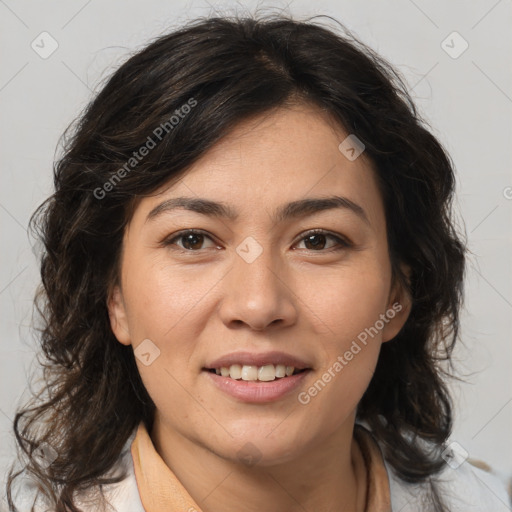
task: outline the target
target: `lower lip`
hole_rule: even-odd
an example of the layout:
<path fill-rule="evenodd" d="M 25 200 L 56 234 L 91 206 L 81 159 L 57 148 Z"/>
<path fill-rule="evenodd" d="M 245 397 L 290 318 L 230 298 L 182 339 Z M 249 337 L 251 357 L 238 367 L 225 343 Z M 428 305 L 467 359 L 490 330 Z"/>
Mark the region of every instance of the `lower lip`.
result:
<path fill-rule="evenodd" d="M 243 402 L 260 403 L 275 401 L 281 398 L 299 387 L 310 370 L 306 370 L 300 373 L 290 376 L 266 382 L 237 380 L 221 376 L 205 370 L 205 371 L 214 384 L 222 391 L 231 396 Z"/>

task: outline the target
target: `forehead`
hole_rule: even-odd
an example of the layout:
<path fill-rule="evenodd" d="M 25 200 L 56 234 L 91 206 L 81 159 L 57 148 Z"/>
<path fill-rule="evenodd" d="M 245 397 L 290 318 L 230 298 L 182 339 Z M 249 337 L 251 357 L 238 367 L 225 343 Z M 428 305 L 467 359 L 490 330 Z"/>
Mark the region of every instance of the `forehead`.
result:
<path fill-rule="evenodd" d="M 252 219 L 261 212 L 276 213 L 283 204 L 310 197 L 323 197 L 335 195 L 346 198 L 364 209 L 372 226 L 376 229 L 382 228 L 384 210 L 372 162 L 363 152 L 356 159 L 349 159 L 346 152 L 341 151 L 351 134 L 325 112 L 313 105 L 299 104 L 277 109 L 241 122 L 200 157 L 178 180 L 172 179 L 161 187 L 155 194 L 142 200 L 137 208 L 136 215 L 145 217 L 166 199 L 180 197 L 195 197 L 206 198 L 232 206 L 231 211 L 239 220 Z"/>

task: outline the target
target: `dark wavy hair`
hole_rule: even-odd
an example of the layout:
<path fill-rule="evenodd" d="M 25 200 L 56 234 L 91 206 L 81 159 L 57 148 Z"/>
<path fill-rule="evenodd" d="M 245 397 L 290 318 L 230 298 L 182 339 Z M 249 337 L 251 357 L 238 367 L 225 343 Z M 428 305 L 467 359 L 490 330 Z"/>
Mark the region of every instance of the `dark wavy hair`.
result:
<path fill-rule="evenodd" d="M 259 16 L 213 16 L 196 19 L 156 39 L 126 60 L 102 85 L 101 90 L 64 134 L 63 155 L 54 163 L 54 193 L 34 213 L 29 224 L 44 245 L 40 268 L 42 281 L 34 303 L 43 323 L 40 334 L 45 386 L 16 414 L 13 426 L 19 458 L 27 462 L 17 473 L 13 466 L 8 474 L 7 493 L 10 510 L 17 511 L 12 495 L 14 480 L 26 470 L 58 512 L 78 512 L 74 493 L 123 480 L 125 474 L 107 478 L 129 436 L 142 420 L 150 432 L 155 408 L 139 376 L 132 348 L 116 341 L 110 326 L 106 300 L 118 278 L 123 232 L 139 200 L 173 178 L 180 178 L 198 158 L 243 120 L 283 106 L 302 102 L 315 105 L 333 116 L 345 130 L 356 135 L 365 144 L 365 154 L 374 165 L 385 208 L 389 252 L 394 282 L 400 281 L 413 297 L 410 315 L 395 340 L 382 345 L 375 373 L 359 404 L 356 419 L 368 423 L 394 473 L 407 482 L 428 482 L 434 510 L 444 510 L 434 479 L 445 464 L 440 454 L 452 428 L 452 403 L 445 381 L 453 372 L 450 356 L 459 334 L 459 313 L 462 303 L 466 245 L 456 231 L 452 211 L 455 180 L 452 160 L 419 114 L 400 74 L 386 61 L 345 29 L 343 34 L 328 26 L 330 17 L 315 17 L 300 21 L 283 14 Z M 129 159 L 163 126 L 167 127 L 147 157 L 136 162 Z M 42 442 L 55 448 L 56 459 L 47 468 L 35 455 Z M 411 269 L 408 278 L 401 269 L 402 263 Z"/>

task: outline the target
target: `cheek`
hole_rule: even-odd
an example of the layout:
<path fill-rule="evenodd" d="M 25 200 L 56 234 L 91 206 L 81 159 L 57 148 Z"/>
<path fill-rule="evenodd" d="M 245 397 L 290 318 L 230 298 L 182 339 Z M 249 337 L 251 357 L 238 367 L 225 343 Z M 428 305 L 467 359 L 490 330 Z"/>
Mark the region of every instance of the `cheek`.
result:
<path fill-rule="evenodd" d="M 309 307 L 321 320 L 318 332 L 322 350 L 321 365 L 318 372 L 319 381 L 306 391 L 305 401 L 310 400 L 316 403 L 315 407 L 321 407 L 319 403 L 344 404 L 338 408 L 334 408 L 332 418 L 335 424 L 351 407 L 356 407 L 371 379 L 377 362 L 381 344 L 382 328 L 381 314 L 386 311 L 389 288 L 389 273 L 376 261 L 367 264 L 358 271 L 350 270 L 333 272 L 328 281 L 328 286 L 320 287 L 306 282 L 303 289 L 309 289 Z"/>
<path fill-rule="evenodd" d="M 362 265 L 358 269 L 352 268 L 337 269 L 317 280 L 318 276 L 311 276 L 304 279 L 302 293 L 304 302 L 308 307 L 319 319 L 319 331 L 329 340 L 339 344 L 340 350 L 350 340 L 354 338 L 365 329 L 375 324 L 380 314 L 385 312 L 389 290 L 389 274 L 386 267 L 382 268 L 377 261 Z"/>
<path fill-rule="evenodd" d="M 177 333 L 184 328 L 188 318 L 195 316 L 202 306 L 201 302 L 219 279 L 216 272 L 207 273 L 199 271 L 193 273 L 177 266 L 167 265 L 163 261 L 153 262 L 149 260 L 146 264 L 127 266 L 125 275 L 128 316 L 130 320 L 130 331 L 134 334 L 135 338 L 148 337 L 163 343 L 173 339 L 182 339 Z"/>
<path fill-rule="evenodd" d="M 316 372 L 315 379 L 298 397 L 299 403 L 305 406 L 309 412 L 307 422 L 311 424 L 311 428 L 316 428 L 315 418 L 320 418 L 325 431 L 334 431 L 357 406 L 372 378 L 379 355 L 381 344 L 381 330 L 377 329 L 380 315 L 385 312 L 388 291 L 387 282 L 377 270 L 374 274 L 368 271 L 361 274 L 352 273 L 348 275 L 338 274 L 338 278 L 330 281 L 329 289 L 315 294 L 316 305 L 315 309 L 322 320 L 323 329 L 317 338 L 321 343 L 321 364 Z"/>

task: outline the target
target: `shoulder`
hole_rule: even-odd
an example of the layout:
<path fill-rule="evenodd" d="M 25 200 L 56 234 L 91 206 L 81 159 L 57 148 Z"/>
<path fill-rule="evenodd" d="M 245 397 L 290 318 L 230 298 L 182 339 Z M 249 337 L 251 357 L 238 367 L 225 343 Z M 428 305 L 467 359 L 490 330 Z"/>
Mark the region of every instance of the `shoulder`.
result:
<path fill-rule="evenodd" d="M 426 481 L 418 483 L 409 483 L 400 478 L 394 471 L 389 461 L 385 458 L 382 443 L 372 434 L 372 430 L 366 421 L 357 421 L 356 424 L 368 432 L 375 443 L 379 447 L 388 478 L 392 511 L 409 512 L 428 511 L 432 510 L 431 487 L 431 481 L 435 485 L 438 493 L 449 512 L 510 512 L 512 503 L 511 491 L 505 482 L 509 476 L 496 474 L 485 462 L 462 458 L 457 449 L 453 449 L 446 455 L 451 455 L 442 470 Z M 425 449 L 433 448 L 426 441 Z"/>
<path fill-rule="evenodd" d="M 446 464 L 444 468 L 430 479 L 435 484 L 444 504 L 450 512 L 510 512 L 512 503 L 504 481 L 489 468 L 485 470 L 475 466 L 469 459 L 450 465 Z M 418 510 L 430 510 L 426 504 L 431 490 L 429 482 L 415 483 L 406 482 L 396 475 L 388 461 L 384 459 L 389 481 L 392 510 L 403 512 L 418 512 Z"/>
<path fill-rule="evenodd" d="M 433 479 L 438 487 L 440 495 L 450 512 L 491 512 L 510 511 L 511 502 L 504 483 L 495 475 L 473 466 L 467 461 L 456 469 L 452 469 L 448 466 Z M 396 476 L 386 462 L 390 486 L 392 509 L 404 512 L 415 512 L 422 510 L 429 491 L 428 483 L 412 484 L 405 482 Z"/>
<path fill-rule="evenodd" d="M 131 445 L 136 433 L 136 428 L 125 444 L 117 462 L 108 475 L 114 475 L 123 472 L 128 476 L 121 481 L 107 486 L 103 486 L 101 491 L 106 500 L 109 505 L 101 507 L 101 512 L 145 512 L 139 495 L 131 453 Z M 92 494 L 88 496 L 79 496 L 76 503 L 83 508 L 83 512 L 99 512 L 99 503 L 97 500 L 97 494 Z"/>
<path fill-rule="evenodd" d="M 100 489 L 93 488 L 75 497 L 75 503 L 82 512 L 145 512 L 138 491 L 130 448 L 135 434 L 135 430 L 125 444 L 117 462 L 106 476 L 112 476 L 126 471 L 127 477 L 117 483 L 105 486 Z M 37 486 L 33 480 L 26 478 L 22 482 L 14 502 L 20 511 L 32 510 L 36 512 L 53 512 L 49 505 L 37 491 Z M 100 497 L 106 498 L 106 504 Z"/>

